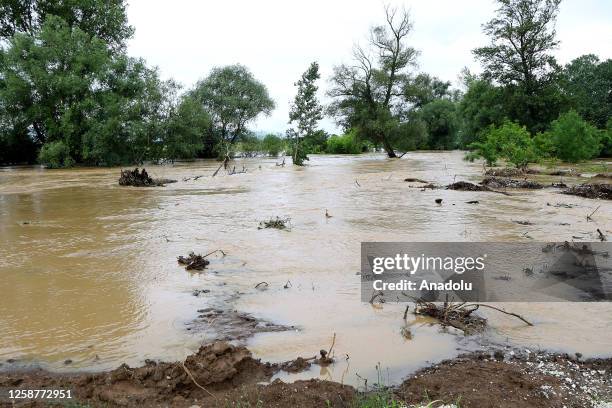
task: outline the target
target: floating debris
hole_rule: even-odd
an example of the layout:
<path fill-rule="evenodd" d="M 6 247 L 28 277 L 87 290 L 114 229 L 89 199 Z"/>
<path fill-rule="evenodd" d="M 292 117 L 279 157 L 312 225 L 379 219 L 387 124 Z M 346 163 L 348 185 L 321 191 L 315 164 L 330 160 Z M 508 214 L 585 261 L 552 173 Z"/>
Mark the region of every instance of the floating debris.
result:
<path fill-rule="evenodd" d="M 487 187 L 494 188 L 512 188 L 535 189 L 540 189 L 544 187 L 542 184 L 526 179 L 520 180 L 505 178 L 488 177 L 483 180 L 480 184 Z"/>
<path fill-rule="evenodd" d="M 452 190 L 465 191 L 491 191 L 489 188 L 463 181 L 459 181 L 448 185 L 447 184 L 446 189 Z"/>
<path fill-rule="evenodd" d="M 429 184 L 429 182 L 418 178 L 407 178 L 403 180 L 406 182 L 413 182 L 418 183 Z"/>
<path fill-rule="evenodd" d="M 289 229 L 290 231 L 290 226 L 291 226 L 289 217 L 283 218 L 281 218 L 277 216 L 276 218 L 272 218 L 269 220 L 260 222 L 258 229 L 264 229 L 269 228 L 282 229 L 280 230 Z"/>
<path fill-rule="evenodd" d="M 121 170 L 121 174 L 119 180 L 119 185 L 124 186 L 145 187 L 164 186 L 167 184 L 176 182 L 176 180 L 166 179 L 154 179 L 149 176 L 145 168 L 143 168 L 141 172 L 137 167 L 133 170 Z"/>
<path fill-rule="evenodd" d="M 205 269 L 210 263 L 205 257 L 201 255 L 197 255 L 191 251 L 187 257 L 179 256 L 177 260 L 179 264 L 184 265 L 186 270 L 198 270 L 200 271 Z"/>
<path fill-rule="evenodd" d="M 570 187 L 562 192 L 563 194 L 574 195 L 594 199 L 601 199 L 612 200 L 612 184 L 582 184 Z"/>

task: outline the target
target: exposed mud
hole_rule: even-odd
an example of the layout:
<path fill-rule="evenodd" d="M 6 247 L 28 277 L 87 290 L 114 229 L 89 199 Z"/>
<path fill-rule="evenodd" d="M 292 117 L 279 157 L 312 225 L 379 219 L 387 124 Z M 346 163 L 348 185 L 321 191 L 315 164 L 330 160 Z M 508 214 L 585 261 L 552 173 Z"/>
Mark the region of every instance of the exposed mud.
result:
<path fill-rule="evenodd" d="M 531 352 L 527 349 L 524 353 L 496 351 L 492 354 L 484 353 L 461 356 L 452 360 L 448 360 L 418 372 L 404 382 L 395 392 L 398 398 L 410 404 L 422 403 L 424 394 L 431 400 L 440 400 L 448 404 L 453 403 L 466 408 L 521 408 L 526 407 L 549 408 L 557 407 L 576 408 L 596 407 L 597 401 L 612 401 L 612 359 L 581 361 L 570 356 Z"/>
<path fill-rule="evenodd" d="M 95 374 L 79 373 L 58 375 L 42 371 L 0 373 L 0 386 L 9 389 L 58 389 L 71 390 L 73 401 L 93 407 L 134 407 L 138 406 L 209 407 L 248 406 L 281 407 L 354 407 L 373 393 L 380 393 L 380 388 L 357 391 L 352 387 L 335 382 L 312 380 L 285 383 L 279 380 L 264 385 L 278 370 L 300 370 L 311 364 L 301 358 L 282 364 L 265 363 L 253 358 L 249 350 L 223 342 L 217 342 L 200 348 L 197 353 L 187 357 L 184 362 L 171 363 L 148 361 L 143 367 L 133 368 L 123 365 L 113 371 Z M 465 408 L 526 407 L 550 408 L 554 407 L 581 408 L 596 406 L 597 401 L 612 401 L 612 359 L 598 359 L 582 361 L 577 357 L 532 352 L 526 349 L 522 352 L 497 350 L 460 356 L 421 370 L 410 376 L 399 387 L 386 390 L 378 398 L 393 398 L 411 407 L 432 401 L 458 405 Z M 21 400 L 11 404 L 6 399 L 0 401 L 5 406 L 48 406 L 51 401 L 35 400 Z"/>
<path fill-rule="evenodd" d="M 212 330 L 215 334 L 215 340 L 226 340 L 228 341 L 245 339 L 257 333 L 270 332 L 276 332 L 290 330 L 297 330 L 292 326 L 284 326 L 260 320 L 246 313 L 242 313 L 235 310 L 231 310 L 218 308 L 208 308 L 198 310 L 198 318 L 187 324 L 186 330 L 195 333 Z"/>

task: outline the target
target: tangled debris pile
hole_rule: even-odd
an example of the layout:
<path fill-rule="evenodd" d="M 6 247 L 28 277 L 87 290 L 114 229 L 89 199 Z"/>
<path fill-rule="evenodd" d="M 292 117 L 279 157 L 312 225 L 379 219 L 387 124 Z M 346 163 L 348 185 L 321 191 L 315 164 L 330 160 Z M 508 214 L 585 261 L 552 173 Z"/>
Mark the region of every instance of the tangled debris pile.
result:
<path fill-rule="evenodd" d="M 460 181 L 453 183 L 446 186 L 446 189 L 452 190 L 465 191 L 491 191 L 489 188 L 471 183 L 463 181 Z"/>
<path fill-rule="evenodd" d="M 540 189 L 544 187 L 543 185 L 534 181 L 529 180 L 525 179 L 521 180 L 506 178 L 490 177 L 486 177 L 481 183 L 482 186 L 493 188 L 512 188 L 535 189 Z"/>
<path fill-rule="evenodd" d="M 167 184 L 176 182 L 176 180 L 166 179 L 154 179 L 149 176 L 147 172 L 144 168 L 140 172 L 138 168 L 133 169 L 135 170 L 121 170 L 121 174 L 119 180 L 119 185 L 124 186 L 144 187 L 163 186 Z"/>
<path fill-rule="evenodd" d="M 438 320 L 442 326 L 451 326 L 461 330 L 467 335 L 475 334 L 483 331 L 487 325 L 487 319 L 472 314 L 481 307 L 486 307 L 517 318 L 521 320 L 530 327 L 534 325 L 518 314 L 506 311 L 493 306 L 476 303 L 472 304 L 449 302 L 447 297 L 446 301 L 440 305 L 420 299 L 415 299 L 415 307 L 414 314 L 432 317 Z M 408 309 L 406 309 L 405 316 Z"/>
<path fill-rule="evenodd" d="M 612 184 L 581 184 L 579 185 L 571 186 L 563 192 L 563 194 L 574 195 L 594 199 L 601 199 L 612 200 Z"/>
<path fill-rule="evenodd" d="M 196 270 L 200 271 L 205 269 L 210 263 L 204 256 L 190 252 L 187 257 L 179 256 L 177 260 L 179 264 L 185 266 L 185 270 Z"/>
<path fill-rule="evenodd" d="M 259 225 L 258 229 L 262 229 L 271 228 L 283 230 L 286 229 L 290 229 L 291 226 L 289 217 L 283 218 L 281 218 L 277 216 L 277 217 L 271 219 L 267 221 L 261 221 Z"/>
<path fill-rule="evenodd" d="M 472 313 L 479 309 L 479 305 L 467 305 L 463 303 L 444 302 L 444 304 L 439 306 L 434 303 L 425 301 L 421 299 L 416 299 L 414 314 L 432 317 L 438 320 L 442 326 L 451 326 L 461 330 L 467 335 L 469 335 L 481 332 L 486 328 L 487 323 L 486 319 L 472 314 Z"/>

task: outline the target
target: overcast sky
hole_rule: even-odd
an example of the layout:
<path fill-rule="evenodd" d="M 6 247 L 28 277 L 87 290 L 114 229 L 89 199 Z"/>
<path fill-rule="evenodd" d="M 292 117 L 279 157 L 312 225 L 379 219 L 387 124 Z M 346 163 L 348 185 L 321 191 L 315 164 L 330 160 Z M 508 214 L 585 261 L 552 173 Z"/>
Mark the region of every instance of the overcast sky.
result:
<path fill-rule="evenodd" d="M 282 132 L 287 128 L 288 106 L 295 93 L 293 84 L 312 61 L 319 61 L 321 71 L 320 92 L 322 101 L 333 66 L 350 60 L 352 45 L 356 42 L 366 43 L 369 27 L 384 22 L 383 0 L 175 0 L 171 2 L 156 0 L 129 0 L 129 20 L 136 34 L 129 44 L 129 55 L 145 58 L 149 64 L 158 66 L 163 78 L 174 78 L 188 88 L 207 75 L 212 67 L 238 63 L 245 65 L 265 84 L 277 106 L 271 116 L 258 118 L 251 126 L 252 130 Z M 414 28 L 408 42 L 421 52 L 418 69 L 455 83 L 463 66 L 479 73 L 479 67 L 472 57 L 471 50 L 486 43 L 480 26 L 492 17 L 495 7 L 493 0 L 404 0 L 389 3 L 406 6 L 411 12 Z M 601 59 L 612 58 L 612 0 L 563 0 L 557 24 L 558 39 L 562 42 L 555 53 L 561 64 L 586 53 L 598 54 Z M 327 131 L 337 131 L 332 120 L 326 118 L 321 124 Z"/>

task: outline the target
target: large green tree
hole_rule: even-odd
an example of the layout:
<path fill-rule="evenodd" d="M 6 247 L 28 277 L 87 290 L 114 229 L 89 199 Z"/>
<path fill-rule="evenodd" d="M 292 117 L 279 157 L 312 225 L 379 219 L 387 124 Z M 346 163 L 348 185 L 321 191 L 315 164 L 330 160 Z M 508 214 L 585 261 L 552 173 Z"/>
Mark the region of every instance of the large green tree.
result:
<path fill-rule="evenodd" d="M 458 143 L 457 137 L 459 126 L 457 116 L 457 104 L 447 99 L 436 99 L 423 106 L 419 113 L 419 117 L 427 125 L 428 142 L 428 146 L 433 149 L 440 150 L 451 150 L 456 148 Z"/>
<path fill-rule="evenodd" d="M 329 95 L 334 98 L 330 111 L 346 129 L 352 128 L 358 131 L 358 136 L 383 146 L 389 157 L 397 157 L 392 143 L 393 135 L 397 135 L 403 112 L 407 106 L 403 90 L 409 75 L 409 69 L 414 65 L 418 54 L 415 49 L 407 45 L 406 40 L 412 29 L 409 13 L 405 10 L 400 11 L 387 7 L 385 10 L 386 24 L 374 27 L 371 31 L 368 49 L 356 46 L 354 52 L 354 64 L 335 66 Z"/>
<path fill-rule="evenodd" d="M 563 88 L 570 100 L 571 106 L 585 119 L 601 129 L 605 129 L 608 121 L 612 116 L 612 59 L 601 62 L 598 57 L 592 54 L 588 54 L 575 59 L 566 65 L 563 74 Z"/>
<path fill-rule="evenodd" d="M 0 5 L 0 37 L 8 41 L 15 33 L 22 33 L 34 35 L 42 28 L 48 16 L 52 15 L 61 18 L 70 28 L 78 28 L 91 36 L 102 40 L 114 49 L 124 48 L 126 39 L 131 38 L 134 29 L 128 24 L 125 0 L 1 0 Z"/>
<path fill-rule="evenodd" d="M 295 84 L 297 88 L 297 93 L 290 107 L 289 118 L 289 124 L 295 124 L 294 128 L 287 134 L 293 139 L 292 153 L 293 163 L 302 167 L 304 160 L 308 160 L 306 152 L 302 144 L 303 138 L 312 137 L 317 129 L 318 122 L 322 119 L 322 107 L 319 103 L 317 96 L 318 87 L 315 82 L 320 78 L 319 70 L 319 66 L 317 62 L 312 62 L 309 67 Z"/>
<path fill-rule="evenodd" d="M 474 54 L 483 65 L 485 78 L 505 87 L 509 103 L 507 109 L 511 119 L 519 121 L 533 131 L 542 130 L 557 116 L 561 107 L 560 95 L 556 85 L 559 72 L 559 68 L 551 52 L 558 44 L 554 25 L 561 0 L 496 0 L 498 7 L 495 17 L 483 26 L 483 30 L 491 41 L 489 45 L 475 49 Z"/>
<path fill-rule="evenodd" d="M 201 103 L 204 109 L 210 114 L 215 138 L 218 142 L 217 154 L 222 157 L 229 158 L 231 145 L 248 132 L 247 125 L 261 114 L 269 115 L 275 106 L 274 102 L 270 97 L 264 84 L 257 80 L 247 68 L 241 65 L 231 65 L 219 68 L 214 68 L 208 77 L 198 82 L 190 95 Z"/>

